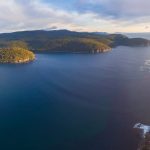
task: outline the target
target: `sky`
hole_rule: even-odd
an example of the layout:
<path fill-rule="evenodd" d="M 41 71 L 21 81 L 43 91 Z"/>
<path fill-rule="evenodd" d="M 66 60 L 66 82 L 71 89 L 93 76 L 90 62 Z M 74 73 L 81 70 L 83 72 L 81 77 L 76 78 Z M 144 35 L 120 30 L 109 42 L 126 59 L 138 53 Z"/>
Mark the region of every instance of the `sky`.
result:
<path fill-rule="evenodd" d="M 66 29 L 75 31 L 79 31 L 84 32 L 82 31 L 93 32 L 107 32 L 111 33 L 122 32 L 150 32 L 150 0 L 0 0 L 0 33 L 6 32 L 10 32 L 28 30 L 38 30 L 42 29 L 47 30 L 62 29 Z"/>

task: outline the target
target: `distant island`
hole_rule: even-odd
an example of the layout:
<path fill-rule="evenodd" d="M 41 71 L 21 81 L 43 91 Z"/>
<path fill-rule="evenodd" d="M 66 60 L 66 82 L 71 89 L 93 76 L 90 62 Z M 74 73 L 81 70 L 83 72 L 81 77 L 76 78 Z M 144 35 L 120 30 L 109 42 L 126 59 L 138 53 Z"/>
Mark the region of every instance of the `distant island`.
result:
<path fill-rule="evenodd" d="M 119 46 L 148 46 L 150 45 L 150 41 L 146 39 L 142 38 L 128 38 L 127 36 L 120 34 L 112 34 L 96 32 L 91 33 L 87 32 L 77 32 L 66 30 L 56 30 L 48 31 L 40 30 L 37 30 L 33 31 L 25 31 L 9 33 L 4 33 L 0 34 L 0 62 L 21 63 L 31 61 L 35 59 L 34 53 L 50 53 L 55 52 L 84 53 L 99 53 L 111 51 L 112 48 Z"/>
<path fill-rule="evenodd" d="M 8 48 L 1 48 L 0 51 L 0 63 L 24 63 L 29 62 L 35 59 L 35 57 L 34 53 L 28 50 L 27 48 L 23 47 L 23 46 L 27 45 L 23 42 L 12 42 Z"/>

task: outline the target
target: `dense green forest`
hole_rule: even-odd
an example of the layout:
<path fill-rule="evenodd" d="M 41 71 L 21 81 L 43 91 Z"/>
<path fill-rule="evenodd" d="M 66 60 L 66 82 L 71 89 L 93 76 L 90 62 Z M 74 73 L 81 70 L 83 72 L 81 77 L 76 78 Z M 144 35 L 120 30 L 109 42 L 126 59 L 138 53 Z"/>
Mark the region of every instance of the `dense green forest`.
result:
<path fill-rule="evenodd" d="M 39 30 L 35 31 L 24 31 L 20 32 L 8 33 L 0 34 L 0 47 L 2 48 L 6 48 L 13 42 L 15 46 L 15 42 L 19 42 L 18 41 L 27 43 L 27 44 L 29 48 L 30 49 L 35 52 L 86 52 L 103 52 L 111 50 L 111 48 L 118 46 L 148 46 L 150 45 L 150 41 L 142 38 L 128 38 L 127 36 L 120 34 L 110 34 L 104 33 L 106 34 L 96 33 L 80 32 L 76 32 L 65 30 L 56 30 L 48 31 Z M 25 50 L 26 49 L 26 45 L 24 45 Z"/>
<path fill-rule="evenodd" d="M 108 45 L 103 43 L 100 41 L 94 39 L 86 38 L 64 38 L 60 39 L 52 39 L 43 41 L 39 41 L 34 43 L 29 44 L 31 45 L 33 50 L 37 50 L 42 51 L 46 50 L 49 51 L 55 51 L 53 52 L 59 51 L 80 52 L 92 52 L 97 51 L 102 52 L 107 51 L 111 49 Z"/>

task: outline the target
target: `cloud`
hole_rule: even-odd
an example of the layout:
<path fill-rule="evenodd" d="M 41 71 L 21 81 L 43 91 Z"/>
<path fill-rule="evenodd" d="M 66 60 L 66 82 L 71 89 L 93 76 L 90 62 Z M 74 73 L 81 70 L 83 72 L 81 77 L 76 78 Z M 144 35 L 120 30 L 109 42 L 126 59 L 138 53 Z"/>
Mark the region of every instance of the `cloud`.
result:
<path fill-rule="evenodd" d="M 94 23 L 96 26 L 97 22 L 104 22 L 104 20 L 102 19 L 96 19 L 97 15 L 91 12 L 92 13 L 80 13 L 74 10 L 67 10 L 55 5 L 52 3 L 43 2 L 42 0 L 9 0 L 9 2 L 4 0 L 0 0 L 0 11 L 1 9 L 0 16 L 0 32 L 9 32 L 22 30 L 26 30 L 47 29 L 51 29 L 55 27 L 57 27 L 57 29 L 67 29 L 81 31 L 93 31 L 98 30 L 99 30 L 99 27 L 94 26 L 94 30 L 93 29 Z"/>
<path fill-rule="evenodd" d="M 72 22 L 72 15 L 65 11 L 66 10 L 61 10 L 41 2 L 40 0 L 9 0 L 9 2 L 5 1 L 6 0 L 1 0 L 0 3 L 0 11 L 1 9 L 0 16 L 0 26 L 1 32 L 6 32 L 20 30 L 37 29 L 48 28 L 56 26 L 60 26 L 61 27 L 69 22 L 70 25 Z"/>
<path fill-rule="evenodd" d="M 149 28 L 145 28 L 146 26 L 150 26 L 150 11 L 149 9 L 150 1 L 146 0 L 54 0 L 11 0 L 7 1 L 5 0 L 1 0 L 0 3 L 0 32 L 9 32 L 23 30 L 49 29 L 67 29 L 79 31 L 101 31 L 106 32 L 104 31 L 111 32 L 134 32 L 141 31 L 141 32 L 150 30 Z"/>
<path fill-rule="evenodd" d="M 150 1 L 146 0 L 78 0 L 77 7 L 76 7 L 78 11 L 83 12 L 89 12 L 87 11 L 98 13 L 96 14 L 102 15 L 107 17 L 111 17 L 117 19 L 127 19 L 145 17 L 147 16 L 148 18 L 150 15 L 150 11 L 149 7 L 150 5 Z"/>

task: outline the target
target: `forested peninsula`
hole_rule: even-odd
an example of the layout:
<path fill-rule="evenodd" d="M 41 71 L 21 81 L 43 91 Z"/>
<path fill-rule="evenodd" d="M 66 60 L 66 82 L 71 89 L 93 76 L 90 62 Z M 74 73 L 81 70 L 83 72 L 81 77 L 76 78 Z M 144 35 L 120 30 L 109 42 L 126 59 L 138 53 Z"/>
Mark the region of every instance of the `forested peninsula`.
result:
<path fill-rule="evenodd" d="M 26 43 L 22 42 L 18 41 L 20 42 L 11 42 L 10 46 L 9 46 L 6 48 L 4 48 L 4 47 L 0 49 L 0 63 L 24 63 L 32 61 L 35 59 L 35 56 L 33 52 L 29 51 L 26 45 Z"/>

